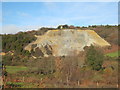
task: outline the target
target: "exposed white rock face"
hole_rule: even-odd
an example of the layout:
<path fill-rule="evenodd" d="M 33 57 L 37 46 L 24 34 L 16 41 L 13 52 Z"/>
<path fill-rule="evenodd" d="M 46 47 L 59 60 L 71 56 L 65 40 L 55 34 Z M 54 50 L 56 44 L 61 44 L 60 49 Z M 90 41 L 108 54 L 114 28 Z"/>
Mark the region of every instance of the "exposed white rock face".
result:
<path fill-rule="evenodd" d="M 110 44 L 99 36 L 97 33 L 92 30 L 77 30 L 68 29 L 64 30 L 50 30 L 43 35 L 41 36 L 36 36 L 37 38 L 37 40 L 31 43 L 25 47 L 25 51 L 26 50 L 32 51 L 30 50 L 33 48 L 34 51 L 38 46 L 39 48 L 42 52 L 45 55 L 43 56 L 47 56 L 49 55 L 48 51 L 49 52 L 54 56 L 64 56 L 71 55 L 75 52 L 83 51 L 85 46 L 90 46 L 91 44 L 97 46 L 103 47 L 108 46 L 110 46 Z M 31 45 L 36 45 L 36 47 L 32 47 L 33 46 Z"/>

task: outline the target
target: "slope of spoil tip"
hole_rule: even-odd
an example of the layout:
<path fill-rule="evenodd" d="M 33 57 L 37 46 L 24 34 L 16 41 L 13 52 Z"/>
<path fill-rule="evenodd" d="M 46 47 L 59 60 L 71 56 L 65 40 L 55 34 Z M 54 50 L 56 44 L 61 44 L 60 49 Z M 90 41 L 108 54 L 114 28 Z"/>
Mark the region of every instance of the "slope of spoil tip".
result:
<path fill-rule="evenodd" d="M 76 51 L 76 52 L 83 51 L 85 46 L 90 46 L 91 44 L 103 47 L 106 46 L 110 46 L 110 44 L 99 36 L 97 33 L 92 30 L 73 30 L 68 29 L 64 30 L 50 30 L 43 35 L 41 36 L 37 36 L 37 40 L 31 43 L 25 47 L 25 49 L 31 51 L 31 49 L 35 49 L 34 50 L 38 47 L 42 52 L 44 55 L 48 55 L 45 53 L 47 53 L 48 49 L 49 49 L 50 52 L 51 51 L 53 56 L 63 56 L 63 55 L 65 56 L 70 55 Z M 47 49 L 47 51 L 45 47 L 48 47 L 52 48 L 50 49 L 48 48 Z M 36 47 L 32 48 L 33 45 L 36 45 Z"/>

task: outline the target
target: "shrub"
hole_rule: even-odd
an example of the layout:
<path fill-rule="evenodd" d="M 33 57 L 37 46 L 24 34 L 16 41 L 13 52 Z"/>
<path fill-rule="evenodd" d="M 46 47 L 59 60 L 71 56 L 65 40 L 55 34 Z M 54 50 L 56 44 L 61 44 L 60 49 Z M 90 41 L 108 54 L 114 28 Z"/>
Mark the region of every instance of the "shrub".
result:
<path fill-rule="evenodd" d="M 104 56 L 101 50 L 98 49 L 98 50 L 93 46 L 91 45 L 87 51 L 86 53 L 86 57 L 87 65 L 91 67 L 93 70 L 97 70 L 97 71 L 101 69 L 102 67 L 103 62 L 104 58 Z"/>

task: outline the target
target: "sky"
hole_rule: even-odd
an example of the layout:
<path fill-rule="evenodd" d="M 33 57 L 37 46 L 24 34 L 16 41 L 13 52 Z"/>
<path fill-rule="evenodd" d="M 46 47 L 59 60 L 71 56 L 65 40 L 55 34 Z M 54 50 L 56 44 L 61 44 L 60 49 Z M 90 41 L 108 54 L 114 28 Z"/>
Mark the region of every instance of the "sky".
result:
<path fill-rule="evenodd" d="M 2 5 L 2 18 L 0 18 L 0 22 L 2 19 L 2 32 L 0 32 L 1 33 L 16 33 L 20 31 L 26 31 L 36 29 L 36 30 L 41 27 L 56 27 L 59 25 L 67 24 L 70 25 L 80 26 L 97 25 L 117 25 L 118 23 L 118 3 L 116 2 L 3 2 L 0 5 L 0 6 Z M 1 22 L 0 25 L 1 27 Z"/>

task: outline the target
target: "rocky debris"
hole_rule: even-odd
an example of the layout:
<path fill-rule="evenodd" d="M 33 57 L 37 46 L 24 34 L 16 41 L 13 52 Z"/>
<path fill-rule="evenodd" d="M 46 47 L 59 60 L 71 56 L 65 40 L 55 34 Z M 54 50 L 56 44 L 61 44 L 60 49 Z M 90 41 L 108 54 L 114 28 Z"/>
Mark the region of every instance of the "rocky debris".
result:
<path fill-rule="evenodd" d="M 69 29 L 66 29 L 62 30 L 51 30 L 47 31 L 44 35 L 39 36 L 35 36 L 37 37 L 37 40 L 31 43 L 25 47 L 25 50 L 27 50 L 31 52 L 33 49 L 33 52 L 36 52 L 37 56 L 44 56 L 46 57 L 50 55 L 57 56 L 66 56 L 71 55 L 76 52 L 83 51 L 84 51 L 84 47 L 87 46 L 93 45 L 96 46 L 102 47 L 111 46 L 110 44 L 98 35 L 95 31 L 91 30 L 81 30 Z"/>

